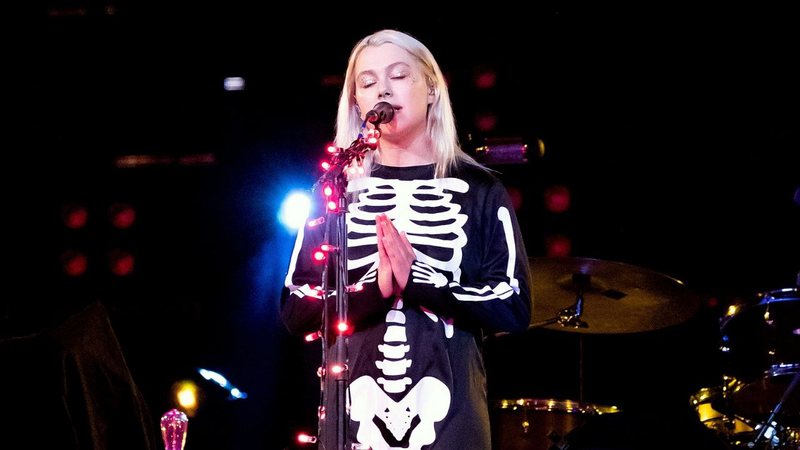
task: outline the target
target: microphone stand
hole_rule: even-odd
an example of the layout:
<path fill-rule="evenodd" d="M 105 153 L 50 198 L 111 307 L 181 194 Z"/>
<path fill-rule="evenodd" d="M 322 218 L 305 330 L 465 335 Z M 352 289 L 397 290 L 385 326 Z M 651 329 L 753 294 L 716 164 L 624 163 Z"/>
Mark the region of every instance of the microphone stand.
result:
<path fill-rule="evenodd" d="M 335 325 L 341 323 L 348 324 L 348 300 L 347 235 L 346 214 L 348 203 L 346 191 L 347 179 L 345 171 L 354 161 L 359 165 L 367 152 L 376 149 L 380 131 L 377 125 L 367 140 L 361 135 L 346 149 L 339 149 L 333 156 L 330 167 L 315 184 L 312 190 L 316 190 L 321 185 L 330 186 L 337 197 L 337 208 L 333 211 L 326 207 L 327 216 L 335 215 L 335 220 L 327 220 L 326 239 L 333 235 L 332 250 L 333 259 L 323 270 L 322 278 L 323 294 L 322 333 L 321 406 L 318 412 L 320 443 L 320 449 L 346 450 L 348 417 L 346 398 L 348 386 L 347 351 L 346 338 Z M 331 324 L 331 318 L 328 312 L 328 285 L 329 271 L 332 267 L 335 280 L 335 323 Z M 329 339 L 333 339 L 333 345 L 329 345 Z"/>

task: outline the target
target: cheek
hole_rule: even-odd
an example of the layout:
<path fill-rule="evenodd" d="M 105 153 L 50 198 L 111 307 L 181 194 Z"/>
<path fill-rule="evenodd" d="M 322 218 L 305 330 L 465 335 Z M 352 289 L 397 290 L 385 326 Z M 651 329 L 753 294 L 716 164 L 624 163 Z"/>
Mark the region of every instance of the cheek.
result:
<path fill-rule="evenodd" d="M 366 95 L 362 95 L 356 94 L 355 99 L 356 103 L 360 109 L 362 113 L 362 115 L 371 109 L 374 105 L 374 101 L 369 100 Z"/>
<path fill-rule="evenodd" d="M 433 95 L 429 95 L 427 89 L 423 91 L 419 91 L 415 92 L 414 97 L 414 104 L 418 105 L 419 109 L 427 111 L 427 109 L 433 102 L 435 98 Z"/>

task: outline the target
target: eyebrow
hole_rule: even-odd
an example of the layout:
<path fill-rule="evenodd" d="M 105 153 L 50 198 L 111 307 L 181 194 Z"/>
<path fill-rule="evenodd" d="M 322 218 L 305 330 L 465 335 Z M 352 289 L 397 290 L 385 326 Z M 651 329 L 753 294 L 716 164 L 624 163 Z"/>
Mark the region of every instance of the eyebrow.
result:
<path fill-rule="evenodd" d="M 397 61 L 387 66 L 385 70 L 391 71 L 393 69 L 399 65 L 402 65 L 411 68 L 410 64 L 404 61 Z M 366 74 L 373 74 L 377 71 L 370 69 L 359 72 L 356 76 L 356 78 L 360 78 L 362 76 Z"/>

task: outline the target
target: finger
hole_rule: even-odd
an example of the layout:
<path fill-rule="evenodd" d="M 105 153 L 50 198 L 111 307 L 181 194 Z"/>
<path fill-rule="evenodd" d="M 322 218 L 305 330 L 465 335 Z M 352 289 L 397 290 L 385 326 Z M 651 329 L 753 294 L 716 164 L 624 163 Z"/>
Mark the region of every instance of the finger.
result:
<path fill-rule="evenodd" d="M 377 219 L 376 228 L 376 239 L 379 261 L 384 264 L 390 264 L 385 244 L 385 238 L 382 225 L 380 223 L 380 219 Z"/>
<path fill-rule="evenodd" d="M 406 232 L 402 232 L 399 234 L 399 238 L 406 255 L 415 258 L 415 255 L 413 247 L 408 238 Z"/>
<path fill-rule="evenodd" d="M 376 227 L 382 238 L 392 239 L 396 238 L 396 230 L 392 222 L 388 218 L 385 214 L 381 214 L 376 217 Z"/>

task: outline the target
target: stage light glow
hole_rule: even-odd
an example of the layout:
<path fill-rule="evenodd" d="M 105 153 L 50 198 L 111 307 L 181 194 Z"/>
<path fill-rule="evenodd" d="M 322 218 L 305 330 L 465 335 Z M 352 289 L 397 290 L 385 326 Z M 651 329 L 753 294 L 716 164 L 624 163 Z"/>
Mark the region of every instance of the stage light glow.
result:
<path fill-rule="evenodd" d="M 314 251 L 312 255 L 314 261 L 319 262 L 323 262 L 327 260 L 327 253 L 321 249 L 317 249 L 319 250 Z"/>
<path fill-rule="evenodd" d="M 135 259 L 134 255 L 127 251 L 120 249 L 113 249 L 109 251 L 108 258 L 110 271 L 115 275 L 121 277 L 131 275 L 135 267 Z"/>
<path fill-rule="evenodd" d="M 230 381 L 224 376 L 218 372 L 202 368 L 198 368 L 198 373 L 205 379 L 213 382 L 229 392 L 230 395 L 229 400 L 247 399 L 248 395 L 230 383 Z"/>
<path fill-rule="evenodd" d="M 240 91 L 245 89 L 245 81 L 243 77 L 226 77 L 223 82 L 224 90 L 229 91 Z"/>
<path fill-rule="evenodd" d="M 172 391 L 175 403 L 184 411 L 187 416 L 194 417 L 200 405 L 200 400 L 202 393 L 199 387 L 194 381 L 188 380 L 182 380 L 173 384 Z"/>
<path fill-rule="evenodd" d="M 481 131 L 487 133 L 492 131 L 497 127 L 498 119 L 496 115 L 492 112 L 483 112 L 475 116 L 474 122 L 476 127 Z"/>
<path fill-rule="evenodd" d="M 88 221 L 88 211 L 85 206 L 76 204 L 63 205 L 62 212 L 62 219 L 66 227 L 72 229 L 77 229 L 84 228 Z"/>
<path fill-rule="evenodd" d="M 230 394 L 232 398 L 239 399 L 243 399 L 247 398 L 247 394 L 234 387 L 230 390 Z"/>
<path fill-rule="evenodd" d="M 307 342 L 312 342 L 320 338 L 321 334 L 318 330 L 317 332 L 309 333 L 304 336 L 304 340 Z"/>
<path fill-rule="evenodd" d="M 82 276 L 87 271 L 88 265 L 88 258 L 83 252 L 72 250 L 67 250 L 61 255 L 62 266 L 65 273 L 72 277 Z"/>
<path fill-rule="evenodd" d="M 570 255 L 572 251 L 572 240 L 567 236 L 559 234 L 555 234 L 546 237 L 545 241 L 547 257 L 565 257 Z"/>
<path fill-rule="evenodd" d="M 297 440 L 299 443 L 306 444 L 316 443 L 318 439 L 314 436 L 309 435 L 304 433 L 301 433 L 297 435 Z"/>
<path fill-rule="evenodd" d="M 217 372 L 201 368 L 198 371 L 202 377 L 207 380 L 212 381 L 224 388 L 228 388 L 230 384 L 224 376 Z"/>
<path fill-rule="evenodd" d="M 177 393 L 177 399 L 179 404 L 184 408 L 188 409 L 196 407 L 197 401 L 196 392 L 192 390 L 188 389 L 183 389 Z"/>
<path fill-rule="evenodd" d="M 311 201 L 307 193 L 303 191 L 292 191 L 287 196 L 281 205 L 278 218 L 281 224 L 289 230 L 295 230 L 301 227 L 308 217 L 311 206 Z"/>
<path fill-rule="evenodd" d="M 136 210 L 130 204 L 118 202 L 113 204 L 109 207 L 109 220 L 114 227 L 120 229 L 128 229 L 134 224 L 136 217 Z"/>
<path fill-rule="evenodd" d="M 544 196 L 545 206 L 549 212 L 558 213 L 566 212 L 570 208 L 571 202 L 571 192 L 568 187 L 561 185 L 554 185 L 545 189 Z"/>

